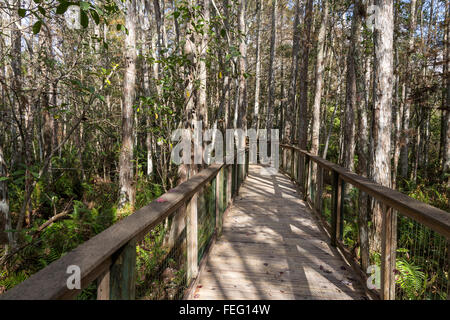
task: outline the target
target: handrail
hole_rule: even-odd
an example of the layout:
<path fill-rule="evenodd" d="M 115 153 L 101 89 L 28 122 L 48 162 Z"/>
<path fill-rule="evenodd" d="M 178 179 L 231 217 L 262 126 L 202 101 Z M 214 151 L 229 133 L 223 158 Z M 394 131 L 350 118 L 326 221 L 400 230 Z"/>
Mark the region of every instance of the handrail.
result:
<path fill-rule="evenodd" d="M 192 215 L 195 219 L 193 225 L 197 228 L 197 211 L 196 204 L 191 204 L 198 197 L 194 197 L 205 185 L 219 175 L 222 168 L 233 166 L 239 167 L 236 163 L 232 164 L 213 164 L 201 171 L 185 182 L 174 188 L 149 204 L 132 214 L 80 245 L 76 248 L 0 296 L 0 300 L 33 299 L 45 300 L 50 299 L 70 299 L 74 297 L 84 288 L 95 280 L 101 280 L 103 274 L 108 273 L 119 257 L 126 249 L 131 244 L 135 252 L 133 244 L 138 240 L 143 238 L 149 231 L 187 203 L 192 207 L 185 210 L 195 210 Z M 67 284 L 68 275 L 67 268 L 72 265 L 79 266 L 81 273 L 81 289 L 68 289 Z M 228 170 L 227 185 L 227 199 L 232 199 L 231 188 L 231 170 Z M 247 172 L 246 165 L 241 165 L 239 175 L 236 169 L 236 176 L 244 179 Z M 198 252 L 192 253 L 188 252 L 188 256 L 196 257 Z M 107 294 L 106 299 L 109 299 L 109 287 Z M 108 287 L 112 286 L 107 279 Z M 216 195 L 220 192 L 216 189 Z M 218 199 L 216 197 L 216 209 Z M 189 229 L 190 224 L 186 223 Z M 236 190 L 240 186 L 235 186 Z M 125 299 L 130 298 L 125 295 Z M 196 230 L 192 233 L 197 234 Z"/>
<path fill-rule="evenodd" d="M 284 144 L 280 144 L 281 149 L 291 150 L 290 157 L 290 168 L 291 172 L 287 172 L 295 182 L 299 184 L 304 197 L 311 208 L 318 216 L 330 234 L 331 245 L 339 248 L 345 259 L 349 261 L 364 283 L 367 279 L 366 270 L 362 270 L 363 265 L 367 268 L 367 262 L 358 262 L 352 253 L 348 251 L 342 241 L 342 236 L 344 212 L 345 183 L 349 183 L 382 204 L 382 231 L 380 235 L 381 241 L 381 287 L 380 293 L 382 299 L 395 299 L 396 295 L 395 281 L 396 267 L 397 235 L 397 220 L 394 209 L 400 214 L 428 228 L 433 232 L 443 237 L 448 254 L 441 252 L 442 270 L 447 269 L 450 264 L 450 213 L 412 198 L 398 191 L 381 185 L 367 178 L 361 176 L 298 147 Z M 322 194 L 322 186 L 324 182 L 323 168 L 332 173 L 332 198 L 331 219 L 330 226 L 324 219 L 321 208 Z M 287 152 L 281 152 L 283 156 L 282 167 L 287 170 Z M 377 297 L 379 293 L 369 288 L 367 292 L 372 296 Z M 315 162 L 320 169 L 313 172 L 311 162 Z M 358 219 L 358 228 L 364 228 L 367 234 L 367 227 L 364 223 L 360 225 Z M 316 189 L 312 189 L 312 179 L 315 179 Z M 314 199 L 310 198 L 310 193 L 314 190 L 315 195 Z M 294 154 L 298 154 L 298 161 L 296 164 Z M 364 242 L 365 246 L 369 245 L 366 238 Z M 447 291 L 447 299 L 450 299 L 450 293 Z M 446 286 L 450 291 L 450 281 Z M 298 171 L 294 172 L 295 164 Z"/>
<path fill-rule="evenodd" d="M 360 189 L 378 200 L 387 204 L 392 208 L 432 229 L 450 239 L 450 213 L 422 202 L 407 195 L 401 192 L 381 185 L 365 177 L 356 174 L 347 169 L 308 152 L 297 147 L 283 144 L 279 146 L 296 150 L 307 156 L 322 167 L 334 172 L 338 173 L 343 180 L 356 186 Z"/>

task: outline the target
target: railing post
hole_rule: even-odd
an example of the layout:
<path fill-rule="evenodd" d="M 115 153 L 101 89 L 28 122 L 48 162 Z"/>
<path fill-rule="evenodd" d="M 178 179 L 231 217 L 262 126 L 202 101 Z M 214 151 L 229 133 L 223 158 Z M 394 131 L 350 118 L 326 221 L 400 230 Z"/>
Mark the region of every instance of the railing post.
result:
<path fill-rule="evenodd" d="M 311 162 L 310 157 L 307 155 L 305 155 L 305 167 L 303 176 L 304 178 L 304 198 L 306 202 L 308 198 L 308 194 L 310 193 L 310 187 L 311 179 L 310 181 Z"/>
<path fill-rule="evenodd" d="M 196 278 L 198 271 L 198 237 L 197 204 L 198 196 L 196 192 L 189 201 L 187 205 L 186 219 L 186 223 L 187 255 L 187 283 L 189 284 L 192 279 Z"/>
<path fill-rule="evenodd" d="M 222 167 L 216 176 L 216 229 L 216 234 L 220 236 L 222 229 L 222 224 L 221 213 L 223 209 L 223 184 L 224 180 L 223 177 L 223 173 L 224 167 Z"/>
<path fill-rule="evenodd" d="M 118 251 L 113 257 L 113 263 L 109 272 L 109 296 L 111 300 L 135 300 L 136 265 L 136 240 L 131 240 Z M 108 282 L 105 278 L 104 282 Z"/>
<path fill-rule="evenodd" d="M 227 166 L 227 183 L 226 188 L 227 186 L 226 195 L 226 207 L 228 207 L 230 205 L 232 197 L 232 165 L 228 165 L 230 166 Z"/>
<path fill-rule="evenodd" d="M 282 147 L 281 146 L 283 157 L 282 167 L 284 171 L 288 171 L 286 169 L 287 155 L 286 148 Z"/>
<path fill-rule="evenodd" d="M 246 156 L 245 169 L 245 173 L 244 177 L 245 179 L 248 175 L 249 167 L 249 151 L 246 150 Z"/>
<path fill-rule="evenodd" d="M 110 300 L 110 271 L 108 268 L 97 280 L 97 300 Z"/>
<path fill-rule="evenodd" d="M 298 150 L 297 168 L 297 178 L 296 180 L 300 187 L 303 188 L 303 183 L 302 179 L 303 179 L 301 175 L 301 171 L 303 167 L 302 161 L 303 163 L 304 159 L 304 155 L 299 151 Z M 304 190 L 300 190 L 303 192 L 304 192 Z"/>
<path fill-rule="evenodd" d="M 447 274 L 450 274 L 450 238 L 447 238 L 447 270 Z M 449 300 L 450 302 L 450 277 L 448 277 L 447 286 L 447 300 Z"/>
<path fill-rule="evenodd" d="M 331 219 L 331 245 L 336 247 L 338 237 L 339 237 L 340 232 L 341 220 L 341 216 L 342 184 L 340 183 L 339 174 L 333 170 L 332 193 L 333 199 L 332 201 L 333 205 Z"/>
<path fill-rule="evenodd" d="M 397 230 L 397 225 L 396 212 L 391 208 L 384 204 L 382 204 L 382 225 L 381 270 L 381 296 L 383 300 L 395 300 L 395 277 L 394 272 L 396 261 Z"/>
<path fill-rule="evenodd" d="M 321 166 L 317 165 L 317 171 L 316 184 L 317 188 L 315 196 L 314 205 L 315 209 L 320 216 L 322 214 L 321 209 L 322 209 L 321 204 L 322 195 L 323 183 L 323 169 Z"/>
<path fill-rule="evenodd" d="M 239 187 L 238 171 L 239 168 L 237 162 L 236 160 L 233 166 L 234 170 L 234 182 L 235 180 L 233 194 L 235 196 L 237 196 Z"/>
<path fill-rule="evenodd" d="M 290 173 L 291 178 L 295 180 L 294 169 L 295 150 L 293 147 L 291 150 L 291 166 L 290 164 L 291 168 Z"/>

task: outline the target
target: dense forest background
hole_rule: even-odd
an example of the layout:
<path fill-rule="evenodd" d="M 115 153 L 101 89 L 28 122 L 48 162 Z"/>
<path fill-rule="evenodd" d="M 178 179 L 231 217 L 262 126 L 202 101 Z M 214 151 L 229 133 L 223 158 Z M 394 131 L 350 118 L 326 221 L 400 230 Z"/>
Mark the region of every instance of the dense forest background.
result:
<path fill-rule="evenodd" d="M 170 162 L 171 134 L 174 129 L 191 127 L 193 120 L 202 120 L 204 126 L 220 128 L 279 128 L 281 142 L 293 144 L 436 207 L 449 211 L 450 155 L 449 2 L 444 0 L 320 0 L 131 0 L 113 1 L 0 0 L 0 293 L 12 287 L 88 239 L 188 178 L 196 171 Z M 380 19 L 372 20 L 375 13 Z"/>

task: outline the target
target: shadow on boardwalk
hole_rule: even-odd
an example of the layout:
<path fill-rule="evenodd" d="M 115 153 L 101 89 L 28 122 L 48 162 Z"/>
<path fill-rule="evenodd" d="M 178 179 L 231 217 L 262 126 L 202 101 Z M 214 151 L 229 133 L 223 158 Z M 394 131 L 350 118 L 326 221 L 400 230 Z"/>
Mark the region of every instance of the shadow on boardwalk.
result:
<path fill-rule="evenodd" d="M 259 174 L 263 167 L 251 164 L 248 178 L 242 186 L 239 195 L 225 217 L 222 236 L 213 245 L 204 267 L 199 274 L 199 278 L 188 298 L 196 300 L 207 299 L 365 299 L 364 291 L 358 282 L 350 267 L 342 260 L 336 250 L 328 245 L 326 236 L 320 230 L 309 209 L 307 208 L 289 179 L 280 173 L 270 176 Z"/>

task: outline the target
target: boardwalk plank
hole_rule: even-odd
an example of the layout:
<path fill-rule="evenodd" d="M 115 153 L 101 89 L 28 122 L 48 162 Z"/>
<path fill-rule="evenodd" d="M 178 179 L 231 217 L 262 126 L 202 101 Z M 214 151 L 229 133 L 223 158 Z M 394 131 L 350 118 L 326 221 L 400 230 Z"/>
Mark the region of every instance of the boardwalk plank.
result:
<path fill-rule="evenodd" d="M 239 195 L 224 220 L 222 235 L 212 247 L 205 266 L 199 275 L 198 281 L 187 298 L 196 300 L 207 299 L 358 299 L 365 298 L 364 290 L 357 281 L 351 269 L 341 258 L 335 249 L 330 246 L 326 237 L 320 230 L 310 211 L 298 194 L 288 178 L 281 174 L 266 176 L 260 174 L 261 166 L 251 165 L 248 178 L 241 188 Z"/>

